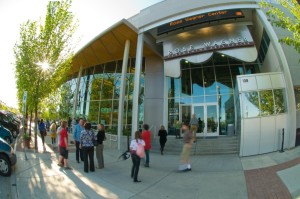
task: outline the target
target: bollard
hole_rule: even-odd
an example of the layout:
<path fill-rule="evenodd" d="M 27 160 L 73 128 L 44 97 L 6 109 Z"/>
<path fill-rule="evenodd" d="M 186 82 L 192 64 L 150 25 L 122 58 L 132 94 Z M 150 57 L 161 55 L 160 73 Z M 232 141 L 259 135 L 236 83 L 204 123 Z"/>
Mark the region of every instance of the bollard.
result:
<path fill-rule="evenodd" d="M 283 150 L 284 144 L 284 127 L 282 130 L 282 144 L 281 148 L 280 153 L 284 152 L 284 148 Z"/>

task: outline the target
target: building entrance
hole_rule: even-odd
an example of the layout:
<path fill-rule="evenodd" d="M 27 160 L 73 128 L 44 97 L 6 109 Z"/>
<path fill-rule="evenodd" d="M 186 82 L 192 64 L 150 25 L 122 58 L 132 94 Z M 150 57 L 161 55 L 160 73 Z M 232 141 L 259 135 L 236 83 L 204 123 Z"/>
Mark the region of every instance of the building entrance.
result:
<path fill-rule="evenodd" d="M 180 113 L 181 118 L 179 119 L 185 123 L 189 124 L 193 114 L 195 114 L 196 118 L 198 119 L 198 123 L 197 136 L 203 137 L 210 136 L 218 136 L 219 134 L 219 122 L 218 120 L 219 116 L 218 109 L 218 105 L 215 103 L 210 103 L 202 104 L 196 103 L 198 104 L 188 105 L 182 105 L 180 109 Z"/>

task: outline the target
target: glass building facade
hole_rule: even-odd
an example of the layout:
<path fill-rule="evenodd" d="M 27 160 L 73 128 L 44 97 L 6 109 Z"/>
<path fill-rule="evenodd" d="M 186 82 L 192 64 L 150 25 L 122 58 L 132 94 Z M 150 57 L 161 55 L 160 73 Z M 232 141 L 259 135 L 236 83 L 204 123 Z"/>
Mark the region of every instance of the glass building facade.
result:
<path fill-rule="evenodd" d="M 76 118 L 84 118 L 91 122 L 94 128 L 100 123 L 104 124 L 107 130 L 112 133 L 116 133 L 118 124 L 118 111 L 122 69 L 122 61 L 117 61 L 90 67 L 82 71 L 79 88 L 78 97 L 78 101 L 76 109 Z M 123 122 L 124 128 L 129 130 L 131 129 L 132 115 L 132 102 L 135 65 L 134 67 L 135 59 L 129 59 L 128 64 L 126 77 L 124 111 L 124 118 Z M 140 109 L 139 117 L 140 121 L 143 122 L 143 106 L 144 84 L 144 74 L 145 68 L 143 63 L 141 79 L 141 84 L 139 104 L 139 111 Z M 77 77 L 75 77 L 66 83 L 73 94 L 74 95 L 77 82 Z"/>
<path fill-rule="evenodd" d="M 234 89 L 236 86 L 236 76 L 239 75 L 259 73 L 259 63 L 245 63 L 221 54 L 216 53 L 206 62 L 197 64 L 188 62 L 187 60 L 181 59 L 181 78 L 168 78 L 168 125 L 170 134 L 175 132 L 174 128 L 177 121 L 189 124 L 192 114 L 196 114 L 199 124 L 198 133 L 205 135 L 227 135 L 231 133 L 235 120 L 235 113 L 236 115 L 234 96 Z"/>

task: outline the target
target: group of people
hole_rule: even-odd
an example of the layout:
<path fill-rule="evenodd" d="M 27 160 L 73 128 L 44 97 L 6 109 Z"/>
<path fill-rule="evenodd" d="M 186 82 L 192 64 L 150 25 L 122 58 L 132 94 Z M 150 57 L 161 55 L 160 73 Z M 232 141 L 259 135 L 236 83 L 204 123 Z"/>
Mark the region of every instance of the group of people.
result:
<path fill-rule="evenodd" d="M 96 145 L 96 152 L 97 164 L 96 168 L 100 169 L 104 169 L 103 146 L 103 141 L 106 140 L 104 124 L 97 124 L 97 135 L 92 130 L 91 123 L 87 122 L 86 123 L 81 117 L 73 128 L 73 136 L 76 148 L 76 155 L 75 155 L 77 163 L 84 162 L 84 172 L 95 172 L 94 153 L 94 148 Z M 145 167 L 149 167 L 150 163 L 150 156 L 149 152 L 151 148 L 152 134 L 149 130 L 149 124 L 144 124 L 142 129 L 135 132 L 135 136 L 130 143 L 130 150 L 132 161 L 131 176 L 134 182 L 141 182 L 138 178 L 139 169 L 141 160 L 142 157 L 137 153 L 139 147 L 142 146 L 145 154 Z M 68 122 L 64 120 L 62 120 L 58 129 L 53 121 L 49 129 L 53 147 L 55 146 L 56 138 L 58 138 L 59 153 L 60 155 L 58 165 L 63 167 L 66 169 L 71 169 L 68 165 L 69 140 L 68 135 Z M 181 163 L 178 169 L 180 171 L 191 171 L 191 165 L 189 161 L 189 157 L 192 145 L 195 139 L 187 124 L 182 124 L 181 128 L 184 134 L 183 139 L 184 143 L 181 156 Z M 163 155 L 165 145 L 167 141 L 167 132 L 164 126 L 162 124 L 158 133 L 159 138 L 161 155 Z M 43 123 L 43 119 L 40 120 L 39 127 L 43 144 L 44 146 L 44 137 L 48 134 L 44 133 L 47 132 L 45 124 Z"/>
<path fill-rule="evenodd" d="M 98 124 L 97 127 L 97 134 L 94 133 L 91 129 L 91 123 L 88 122 L 84 123 L 83 119 L 80 118 L 77 125 L 75 125 L 73 136 L 75 142 L 76 150 L 76 159 L 77 163 L 84 162 L 84 172 L 90 172 L 88 171 L 94 172 L 95 170 L 94 155 L 94 148 L 96 145 L 96 152 L 97 164 L 96 168 L 101 169 L 105 168 L 104 167 L 103 148 L 103 143 L 106 139 L 105 133 L 105 129 L 103 124 Z"/>
<path fill-rule="evenodd" d="M 87 122 L 80 118 L 73 128 L 73 135 L 74 141 L 76 148 L 76 159 L 77 163 L 84 162 L 84 172 L 90 172 L 88 171 L 95 172 L 94 153 L 94 147 L 96 147 L 97 168 L 101 169 L 104 168 L 103 147 L 103 141 L 106 140 L 104 124 L 97 124 L 97 133 L 95 134 L 91 127 L 92 127 L 91 123 Z M 58 165 L 63 167 L 66 169 L 71 169 L 68 165 L 69 139 L 68 132 L 70 132 L 69 122 L 65 120 L 61 121 L 59 128 L 53 121 L 49 128 L 50 135 L 53 148 L 55 147 L 57 138 L 58 149 L 60 154 L 59 161 Z M 39 129 L 43 145 L 44 147 L 45 136 L 47 135 L 47 131 L 46 126 L 42 118 L 39 123 Z"/>
<path fill-rule="evenodd" d="M 139 146 L 140 145 L 144 146 L 145 156 L 145 167 L 149 167 L 150 158 L 149 155 L 149 151 L 151 148 L 151 137 L 152 139 L 151 133 L 149 130 L 149 125 L 144 123 L 143 130 L 135 131 L 135 136 L 132 140 L 130 144 L 130 150 L 132 161 L 131 176 L 134 182 L 142 182 L 138 178 L 139 169 L 141 160 L 142 157 L 138 154 Z M 192 132 L 189 128 L 188 124 L 183 123 L 180 128 L 182 129 L 183 135 L 183 147 L 181 155 L 181 162 L 178 169 L 180 171 L 191 171 L 191 164 L 189 159 L 192 146 L 195 140 L 195 138 Z M 163 155 L 165 144 L 167 141 L 167 132 L 162 124 L 158 133 L 159 138 L 161 155 Z"/>

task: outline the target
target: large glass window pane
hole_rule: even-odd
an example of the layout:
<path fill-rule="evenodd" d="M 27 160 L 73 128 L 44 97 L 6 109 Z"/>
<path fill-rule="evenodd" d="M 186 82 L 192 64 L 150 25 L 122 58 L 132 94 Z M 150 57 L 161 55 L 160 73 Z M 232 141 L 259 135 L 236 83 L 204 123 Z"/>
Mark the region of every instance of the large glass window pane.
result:
<path fill-rule="evenodd" d="M 168 100 L 168 134 L 173 135 L 175 135 L 175 125 L 178 120 L 179 122 L 179 99 L 177 98 L 172 98 Z"/>
<path fill-rule="evenodd" d="M 180 104 L 191 104 L 192 102 L 192 98 L 190 97 L 183 97 L 185 98 L 180 98 Z"/>
<path fill-rule="evenodd" d="M 196 68 L 191 70 L 192 82 L 192 88 L 193 96 L 197 96 L 204 95 L 203 81 L 202 72 L 202 68 Z"/>
<path fill-rule="evenodd" d="M 218 96 L 219 114 L 219 130 L 220 135 L 233 135 L 233 128 L 235 120 L 234 103 L 234 99 L 233 94 L 229 95 L 222 95 Z M 227 132 L 230 131 L 229 133 Z"/>
<path fill-rule="evenodd" d="M 87 120 L 93 124 L 97 124 L 99 121 L 98 122 L 99 110 L 99 105 L 100 101 L 91 101 L 87 104 L 89 104 L 89 107 L 87 116 Z"/>
<path fill-rule="evenodd" d="M 276 114 L 285 113 L 287 109 L 286 104 L 286 100 L 284 96 L 285 96 L 285 90 L 283 89 L 275 89 L 274 92 L 275 109 L 275 112 Z"/>
<path fill-rule="evenodd" d="M 259 92 L 260 98 L 260 112 L 261 116 L 266 116 L 274 114 L 274 103 L 272 90 L 264 90 L 266 91 L 261 91 Z"/>
<path fill-rule="evenodd" d="M 246 74 L 252 74 L 259 73 L 259 66 L 256 64 L 252 64 L 250 65 L 245 65 Z"/>
<path fill-rule="evenodd" d="M 111 122 L 112 117 L 111 119 L 112 105 L 112 101 L 110 100 L 104 100 L 106 101 L 101 101 L 100 108 L 100 117 L 99 117 L 101 121 L 101 123 L 105 125 L 106 129 L 110 129 L 106 131 L 111 132 L 111 128 L 112 120 Z"/>
<path fill-rule="evenodd" d="M 210 96 L 205 96 L 205 103 L 217 103 L 218 102 L 217 95 L 214 95 Z"/>
<path fill-rule="evenodd" d="M 215 75 L 214 68 L 212 67 L 205 67 L 207 68 L 203 68 L 203 79 L 205 90 L 205 95 L 212 95 L 217 93 L 216 85 L 217 85 L 215 81 Z"/>
<path fill-rule="evenodd" d="M 191 105 L 185 105 L 180 107 L 181 109 L 181 119 L 182 123 L 189 125 L 190 124 L 192 109 Z"/>
<path fill-rule="evenodd" d="M 101 75 L 95 75 L 93 78 L 92 83 L 92 87 L 91 91 L 90 100 L 100 100 L 100 93 L 102 85 L 102 80 Z"/>
<path fill-rule="evenodd" d="M 193 101 L 194 104 L 199 103 L 204 103 L 204 96 L 197 96 L 199 97 L 195 97 L 194 96 Z"/>
<path fill-rule="evenodd" d="M 256 117 L 259 116 L 259 107 L 258 92 L 249 92 L 245 93 L 242 93 L 242 113 L 244 118 Z"/>
<path fill-rule="evenodd" d="M 190 70 L 188 69 L 186 70 L 182 70 L 181 81 L 182 79 L 181 83 L 182 93 L 183 96 L 186 95 L 190 96 L 191 94 L 191 85 Z"/>
<path fill-rule="evenodd" d="M 217 90 L 218 94 L 225 94 L 232 93 L 233 91 L 231 77 L 230 71 L 228 66 L 218 66 L 220 67 L 215 67 L 216 76 L 217 84 Z"/>
<path fill-rule="evenodd" d="M 107 74 L 103 74 L 103 84 L 101 92 L 101 97 L 102 101 L 104 99 L 112 99 L 114 90 L 114 74 L 106 73 Z"/>
<path fill-rule="evenodd" d="M 230 66 L 231 73 L 233 82 L 233 86 L 235 89 L 236 85 L 236 80 L 237 82 L 236 77 L 237 75 L 241 75 L 245 74 L 244 71 L 244 69 L 242 65 L 233 65 L 235 66 Z"/>
<path fill-rule="evenodd" d="M 179 97 L 180 89 L 180 79 L 176 78 L 168 77 L 168 94 L 169 98 L 175 97 Z"/>

